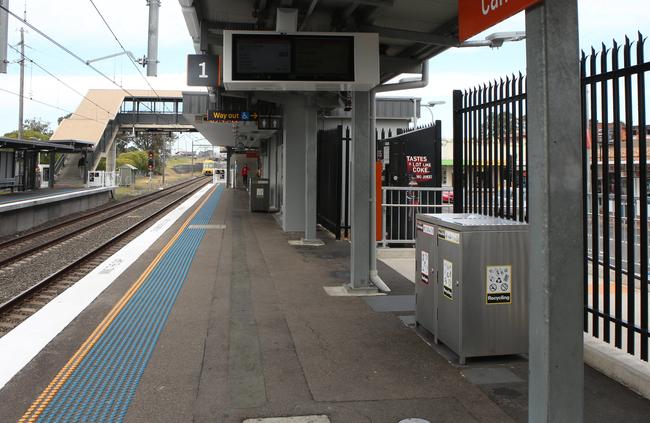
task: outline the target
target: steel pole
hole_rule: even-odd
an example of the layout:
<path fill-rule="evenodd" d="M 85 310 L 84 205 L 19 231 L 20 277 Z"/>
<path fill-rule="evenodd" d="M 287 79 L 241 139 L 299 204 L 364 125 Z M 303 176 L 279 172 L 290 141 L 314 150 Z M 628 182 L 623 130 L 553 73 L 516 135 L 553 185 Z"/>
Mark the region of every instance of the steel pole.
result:
<path fill-rule="evenodd" d="M 578 13 L 577 0 L 548 0 L 526 11 L 527 57 L 528 146 L 530 160 L 528 164 L 529 184 L 530 248 L 529 263 L 529 422 L 542 423 L 579 423 L 583 421 L 584 374 L 583 345 L 583 250 L 574 247 L 583 240 L 582 207 L 583 189 L 582 185 L 581 100 L 578 31 Z"/>
<path fill-rule="evenodd" d="M 318 161 L 317 154 L 318 110 L 312 98 L 306 98 L 307 105 L 304 110 L 305 128 L 305 193 L 305 219 L 304 242 L 319 242 L 316 232 L 317 224 L 317 169 Z"/>
<path fill-rule="evenodd" d="M 21 46 L 20 69 L 19 92 L 19 107 L 18 114 L 19 112 L 18 121 L 18 139 L 23 139 L 24 133 L 24 71 L 25 65 L 24 48 L 25 44 L 24 41 L 24 28 L 21 27 L 20 32 L 21 36 L 21 40 L 20 44 Z"/>
<path fill-rule="evenodd" d="M 167 160 L 166 153 L 166 148 L 167 140 L 163 139 L 163 148 L 162 155 L 163 153 L 162 162 L 163 167 L 162 172 L 162 184 L 163 188 L 165 187 L 166 171 L 166 158 Z"/>
<path fill-rule="evenodd" d="M 352 189 L 351 200 L 351 250 L 350 281 L 346 288 L 353 290 L 358 289 L 365 290 L 374 289 L 370 279 L 370 254 L 371 236 L 372 230 L 370 226 L 376 224 L 371 219 L 372 193 L 375 187 L 371 185 L 371 170 L 370 163 L 371 155 L 376 153 L 371 148 L 371 141 L 375 135 L 371 133 L 371 92 L 353 91 L 353 105 L 352 118 L 353 128 L 351 185 Z"/>
<path fill-rule="evenodd" d="M 149 8 L 148 46 L 147 59 L 147 76 L 157 77 L 158 52 L 159 17 L 159 9 L 161 5 L 160 0 L 147 0 L 147 4 Z"/>
<path fill-rule="evenodd" d="M 426 105 L 421 105 L 421 107 L 423 107 L 428 110 L 429 114 L 430 112 L 431 119 L 431 123 L 433 124 L 435 123 L 434 118 L 434 116 L 430 106 Z"/>
<path fill-rule="evenodd" d="M 0 73 L 7 73 L 8 55 L 7 57 L 8 35 L 8 13 L 4 9 L 0 9 Z M 9 8 L 9 0 L 0 0 L 0 6 L 7 8 Z"/>

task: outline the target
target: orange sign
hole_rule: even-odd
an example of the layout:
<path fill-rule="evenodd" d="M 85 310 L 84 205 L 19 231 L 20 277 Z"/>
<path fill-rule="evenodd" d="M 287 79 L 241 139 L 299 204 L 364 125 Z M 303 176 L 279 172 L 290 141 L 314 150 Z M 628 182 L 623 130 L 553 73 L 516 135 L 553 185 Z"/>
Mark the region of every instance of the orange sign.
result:
<path fill-rule="evenodd" d="M 461 42 L 466 40 L 496 24 L 534 5 L 542 2 L 544 0 L 458 0 L 459 14 L 459 38 Z"/>

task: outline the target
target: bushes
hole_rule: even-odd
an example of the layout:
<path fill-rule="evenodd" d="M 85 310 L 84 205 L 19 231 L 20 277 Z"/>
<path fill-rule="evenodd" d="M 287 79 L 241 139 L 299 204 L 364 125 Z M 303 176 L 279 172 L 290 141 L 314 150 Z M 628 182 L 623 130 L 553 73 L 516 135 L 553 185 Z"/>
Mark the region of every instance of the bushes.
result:
<path fill-rule="evenodd" d="M 143 151 L 133 151 L 129 152 L 123 153 L 117 157 L 116 164 L 117 168 L 125 164 L 129 164 L 136 167 L 138 171 L 144 173 L 148 172 L 148 157 L 147 152 Z"/>

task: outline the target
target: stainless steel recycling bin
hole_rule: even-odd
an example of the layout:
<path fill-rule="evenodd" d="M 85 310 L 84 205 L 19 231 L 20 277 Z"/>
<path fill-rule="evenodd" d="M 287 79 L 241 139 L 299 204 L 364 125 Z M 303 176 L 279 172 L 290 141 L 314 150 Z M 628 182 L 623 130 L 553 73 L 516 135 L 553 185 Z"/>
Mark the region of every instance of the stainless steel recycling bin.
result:
<path fill-rule="evenodd" d="M 437 321 L 436 317 L 437 305 L 437 288 L 435 266 L 437 259 L 437 239 L 436 226 L 421 219 L 422 215 L 418 215 L 416 222 L 416 284 L 416 323 L 429 331 L 435 337 L 437 333 Z"/>
<path fill-rule="evenodd" d="M 416 321 L 432 333 L 437 341 L 442 342 L 458 355 L 460 364 L 464 364 L 467 357 L 521 354 L 528 352 L 528 308 L 527 304 L 528 286 L 528 224 L 487 216 L 471 214 L 449 214 L 427 215 L 417 215 L 417 244 L 421 250 L 416 257 L 417 282 L 416 291 Z M 421 263 L 427 259 L 429 266 L 426 275 L 429 283 L 424 283 L 425 272 Z M 428 258 L 422 254 L 428 247 Z"/>
<path fill-rule="evenodd" d="M 255 178 L 250 181 L 249 198 L 249 203 L 250 211 L 255 212 L 268 212 L 270 208 L 270 194 L 269 179 Z"/>

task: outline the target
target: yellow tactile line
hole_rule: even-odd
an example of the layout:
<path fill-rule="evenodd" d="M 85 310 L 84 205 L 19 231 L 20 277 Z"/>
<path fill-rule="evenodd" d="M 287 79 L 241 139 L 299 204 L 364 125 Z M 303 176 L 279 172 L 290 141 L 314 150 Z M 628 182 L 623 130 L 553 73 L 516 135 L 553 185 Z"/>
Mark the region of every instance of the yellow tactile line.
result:
<path fill-rule="evenodd" d="M 63 385 L 69 378 L 84 358 L 128 302 L 133 297 L 144 281 L 150 274 L 165 254 L 173 245 L 198 212 L 208 200 L 214 189 L 212 189 L 201 203 L 185 221 L 176 233 L 165 246 L 138 279 L 116 304 L 88 338 L 59 372 L 45 389 L 32 404 L 19 421 L 19 423 L 31 422 L 35 422 L 47 406 Z"/>

